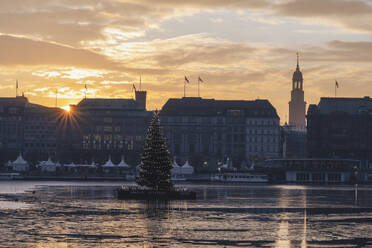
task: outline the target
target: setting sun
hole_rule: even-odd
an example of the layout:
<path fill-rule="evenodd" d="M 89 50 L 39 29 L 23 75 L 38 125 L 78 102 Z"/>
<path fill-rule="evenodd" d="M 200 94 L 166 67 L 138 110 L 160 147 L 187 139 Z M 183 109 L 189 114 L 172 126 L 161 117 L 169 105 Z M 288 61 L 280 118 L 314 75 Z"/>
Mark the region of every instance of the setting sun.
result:
<path fill-rule="evenodd" d="M 63 109 L 68 112 L 70 111 L 70 106 L 69 105 L 61 107 Z"/>

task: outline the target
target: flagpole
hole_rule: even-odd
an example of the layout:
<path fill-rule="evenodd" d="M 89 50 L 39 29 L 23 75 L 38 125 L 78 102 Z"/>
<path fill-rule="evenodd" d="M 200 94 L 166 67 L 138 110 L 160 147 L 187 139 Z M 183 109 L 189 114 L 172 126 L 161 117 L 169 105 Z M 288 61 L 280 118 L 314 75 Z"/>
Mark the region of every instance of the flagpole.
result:
<path fill-rule="evenodd" d="M 337 95 L 337 91 L 336 93 L 337 89 L 337 81 L 335 81 L 335 98 Z"/>
<path fill-rule="evenodd" d="M 184 97 L 186 97 L 186 79 L 184 82 Z"/>
<path fill-rule="evenodd" d="M 336 83 L 335 86 L 335 98 L 337 96 L 336 91 Z"/>
<path fill-rule="evenodd" d="M 200 97 L 200 80 L 198 78 L 198 97 Z"/>

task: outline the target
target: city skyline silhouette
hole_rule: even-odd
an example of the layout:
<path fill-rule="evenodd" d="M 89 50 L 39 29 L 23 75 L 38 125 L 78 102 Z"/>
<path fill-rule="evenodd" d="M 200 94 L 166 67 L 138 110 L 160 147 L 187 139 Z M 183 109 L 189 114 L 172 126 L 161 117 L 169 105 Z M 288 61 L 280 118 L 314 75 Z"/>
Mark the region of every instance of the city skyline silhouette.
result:
<path fill-rule="evenodd" d="M 246 100 L 269 99 L 276 108 L 282 123 L 289 120 L 288 103 L 290 96 L 292 74 L 296 64 L 296 52 L 300 53 L 301 69 L 304 76 L 305 101 L 309 104 L 317 104 L 322 96 L 334 96 L 334 85 L 336 79 L 340 86 L 336 94 L 341 97 L 362 97 L 369 94 L 371 79 L 369 51 L 371 47 L 371 4 L 367 1 L 283 1 L 231 1 L 224 3 L 217 1 L 183 3 L 164 0 L 150 6 L 148 1 L 106 1 L 102 2 L 62 1 L 39 1 L 31 3 L 23 3 L 16 1 L 5 1 L 0 16 L 5 24 L 0 27 L 0 62 L 0 97 L 14 96 L 16 79 L 19 83 L 19 93 L 24 92 L 31 102 L 54 107 L 56 92 L 58 88 L 58 107 L 66 107 L 70 104 L 75 104 L 85 97 L 96 98 L 133 98 L 132 83 L 139 83 L 141 75 L 144 88 L 148 91 L 148 109 L 160 109 L 168 98 L 183 97 L 184 75 L 191 79 L 187 87 L 187 96 L 198 96 L 198 76 L 205 81 L 200 87 L 200 96 L 204 98 Z"/>

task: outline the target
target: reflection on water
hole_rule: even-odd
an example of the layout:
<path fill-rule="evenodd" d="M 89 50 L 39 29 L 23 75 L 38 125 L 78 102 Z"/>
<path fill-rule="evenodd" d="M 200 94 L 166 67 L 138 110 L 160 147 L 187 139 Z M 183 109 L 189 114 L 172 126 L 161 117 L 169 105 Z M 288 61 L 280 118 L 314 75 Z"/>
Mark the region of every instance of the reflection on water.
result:
<path fill-rule="evenodd" d="M 30 207 L 30 205 L 22 202 L 18 202 L 10 201 L 0 200 L 0 210 L 3 209 L 14 209 L 25 208 Z"/>
<path fill-rule="evenodd" d="M 360 187 L 357 192 L 354 187 L 328 186 L 307 187 L 303 186 L 235 185 L 187 185 L 198 193 L 198 201 L 119 201 L 115 199 L 115 188 L 120 184 L 102 183 L 80 183 L 46 182 L 42 183 L 22 182 L 0 182 L 7 189 L 0 193 L 0 198 L 12 202 L 29 204 L 27 208 L 5 208 L 0 211 L 0 242 L 6 246 L 23 247 L 320 247 L 367 247 L 372 245 L 370 234 L 372 230 L 372 187 Z M 18 183 L 23 183 L 22 187 L 23 191 L 9 192 Z"/>

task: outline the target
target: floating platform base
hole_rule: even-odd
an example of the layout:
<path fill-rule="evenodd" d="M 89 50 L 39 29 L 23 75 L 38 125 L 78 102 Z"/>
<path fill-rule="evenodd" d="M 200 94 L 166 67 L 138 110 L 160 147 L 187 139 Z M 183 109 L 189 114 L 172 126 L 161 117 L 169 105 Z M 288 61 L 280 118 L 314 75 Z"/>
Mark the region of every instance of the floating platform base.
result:
<path fill-rule="evenodd" d="M 117 194 L 118 199 L 121 200 L 152 200 L 156 199 L 167 200 L 195 200 L 196 198 L 196 193 L 192 191 L 180 191 L 174 190 L 169 191 L 143 190 L 119 189 L 118 189 Z"/>

